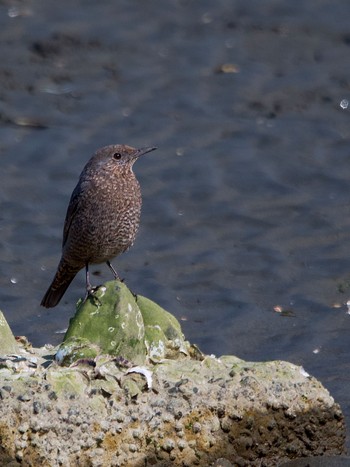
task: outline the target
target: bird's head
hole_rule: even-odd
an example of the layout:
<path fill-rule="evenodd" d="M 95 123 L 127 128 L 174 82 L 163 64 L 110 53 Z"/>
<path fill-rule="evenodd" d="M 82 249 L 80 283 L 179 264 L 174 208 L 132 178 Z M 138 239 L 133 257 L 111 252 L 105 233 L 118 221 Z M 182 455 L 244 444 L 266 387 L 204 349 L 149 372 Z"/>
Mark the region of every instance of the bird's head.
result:
<path fill-rule="evenodd" d="M 113 171 L 119 168 L 131 168 L 135 161 L 142 155 L 150 152 L 156 149 L 156 147 L 146 147 L 138 149 L 125 145 L 109 145 L 97 150 L 88 163 L 86 168 L 90 168 L 93 170 L 111 170 Z"/>

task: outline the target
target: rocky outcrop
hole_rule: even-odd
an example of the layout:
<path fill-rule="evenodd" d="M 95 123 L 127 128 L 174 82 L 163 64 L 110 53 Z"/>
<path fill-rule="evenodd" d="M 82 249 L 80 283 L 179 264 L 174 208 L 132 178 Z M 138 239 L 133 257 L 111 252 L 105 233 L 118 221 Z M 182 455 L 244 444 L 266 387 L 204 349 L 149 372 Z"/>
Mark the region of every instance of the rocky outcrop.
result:
<path fill-rule="evenodd" d="M 0 464 L 59 466 L 140 466 L 151 465 L 166 466 L 219 465 L 218 459 L 226 458 L 227 465 L 252 466 L 273 466 L 300 456 L 341 454 L 344 450 L 345 428 L 341 410 L 323 386 L 300 367 L 281 361 L 258 363 L 246 362 L 232 356 L 215 357 L 202 355 L 200 351 L 186 342 L 176 319 L 146 298 L 134 297 L 122 283 L 117 289 L 114 281 L 100 288 L 94 299 L 78 305 L 77 313 L 59 349 L 48 348 L 34 349 L 23 341 L 17 354 L 0 359 Z"/>

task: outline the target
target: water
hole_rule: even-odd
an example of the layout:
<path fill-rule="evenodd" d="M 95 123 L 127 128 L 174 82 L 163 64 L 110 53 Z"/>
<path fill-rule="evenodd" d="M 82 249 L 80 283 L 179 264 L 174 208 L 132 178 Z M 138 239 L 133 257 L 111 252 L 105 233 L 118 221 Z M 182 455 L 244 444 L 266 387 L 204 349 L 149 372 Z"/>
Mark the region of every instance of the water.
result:
<path fill-rule="evenodd" d="M 96 3 L 64 0 L 58 3 L 40 0 L 0 5 L 1 70 L 0 131 L 1 168 L 0 175 L 0 305 L 16 335 L 26 334 L 35 346 L 59 342 L 73 312 L 74 303 L 84 292 L 84 273 L 80 272 L 57 309 L 45 310 L 38 305 L 53 276 L 59 259 L 63 222 L 69 198 L 83 166 L 97 147 L 121 142 L 135 146 L 157 145 L 160 149 L 136 163 L 135 170 L 142 186 L 144 201 L 141 230 L 134 248 L 113 263 L 132 289 L 153 299 L 180 318 L 186 336 L 206 353 L 233 354 L 248 360 L 284 359 L 301 365 L 325 384 L 350 419 L 349 379 L 350 365 L 348 300 L 350 296 L 349 225 L 350 136 L 349 83 L 350 72 L 348 23 L 350 3 L 341 1 L 311 1 L 302 3 L 266 1 L 129 1 Z M 107 266 L 96 266 L 95 284 L 111 278 Z"/>

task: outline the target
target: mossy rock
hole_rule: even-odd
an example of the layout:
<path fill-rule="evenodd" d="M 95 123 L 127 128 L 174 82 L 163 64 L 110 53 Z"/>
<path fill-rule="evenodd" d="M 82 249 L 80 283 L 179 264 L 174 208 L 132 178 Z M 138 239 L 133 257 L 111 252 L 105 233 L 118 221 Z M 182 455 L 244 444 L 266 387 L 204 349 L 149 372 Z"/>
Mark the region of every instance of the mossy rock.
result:
<path fill-rule="evenodd" d="M 14 336 L 2 312 L 0 310 L 0 354 L 1 356 L 13 354 L 18 354 L 18 346 Z"/>
<path fill-rule="evenodd" d="M 179 323 L 176 318 L 157 304 L 146 297 L 141 296 L 137 296 L 137 303 L 142 315 L 145 329 L 145 340 L 147 347 L 149 356 L 152 360 L 156 360 L 166 358 L 176 358 L 181 353 L 189 355 L 189 344 L 186 342 Z"/>
<path fill-rule="evenodd" d="M 174 316 L 146 297 L 133 295 L 124 283 L 117 281 L 111 281 L 98 288 L 95 293 L 84 302 L 78 302 L 75 316 L 71 319 L 69 327 L 56 355 L 56 360 L 63 365 L 68 365 L 80 359 L 93 359 L 99 355 L 105 354 L 122 358 L 138 365 L 145 363 L 147 359 L 157 361 L 167 358 L 177 358 L 190 353 L 190 344 L 186 342 L 179 323 Z"/>
<path fill-rule="evenodd" d="M 56 355 L 56 360 L 65 365 L 70 364 L 78 359 L 85 358 L 93 358 L 100 354 L 108 354 L 114 356 L 119 356 L 136 364 L 141 364 L 145 362 L 147 353 L 144 337 L 145 333 L 143 319 L 134 297 L 124 283 L 117 281 L 111 281 L 106 283 L 84 302 L 78 302 L 75 316 L 71 319 L 69 327 Z"/>

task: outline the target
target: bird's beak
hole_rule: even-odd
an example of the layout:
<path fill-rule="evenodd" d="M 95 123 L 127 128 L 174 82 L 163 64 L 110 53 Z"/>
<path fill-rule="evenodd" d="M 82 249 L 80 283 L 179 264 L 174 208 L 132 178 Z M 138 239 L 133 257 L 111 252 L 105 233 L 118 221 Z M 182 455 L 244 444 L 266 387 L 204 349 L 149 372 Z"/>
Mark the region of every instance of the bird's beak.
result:
<path fill-rule="evenodd" d="M 141 148 L 136 150 L 134 155 L 135 159 L 136 159 L 142 155 L 146 154 L 157 149 L 157 147 L 144 147 L 146 148 Z"/>

